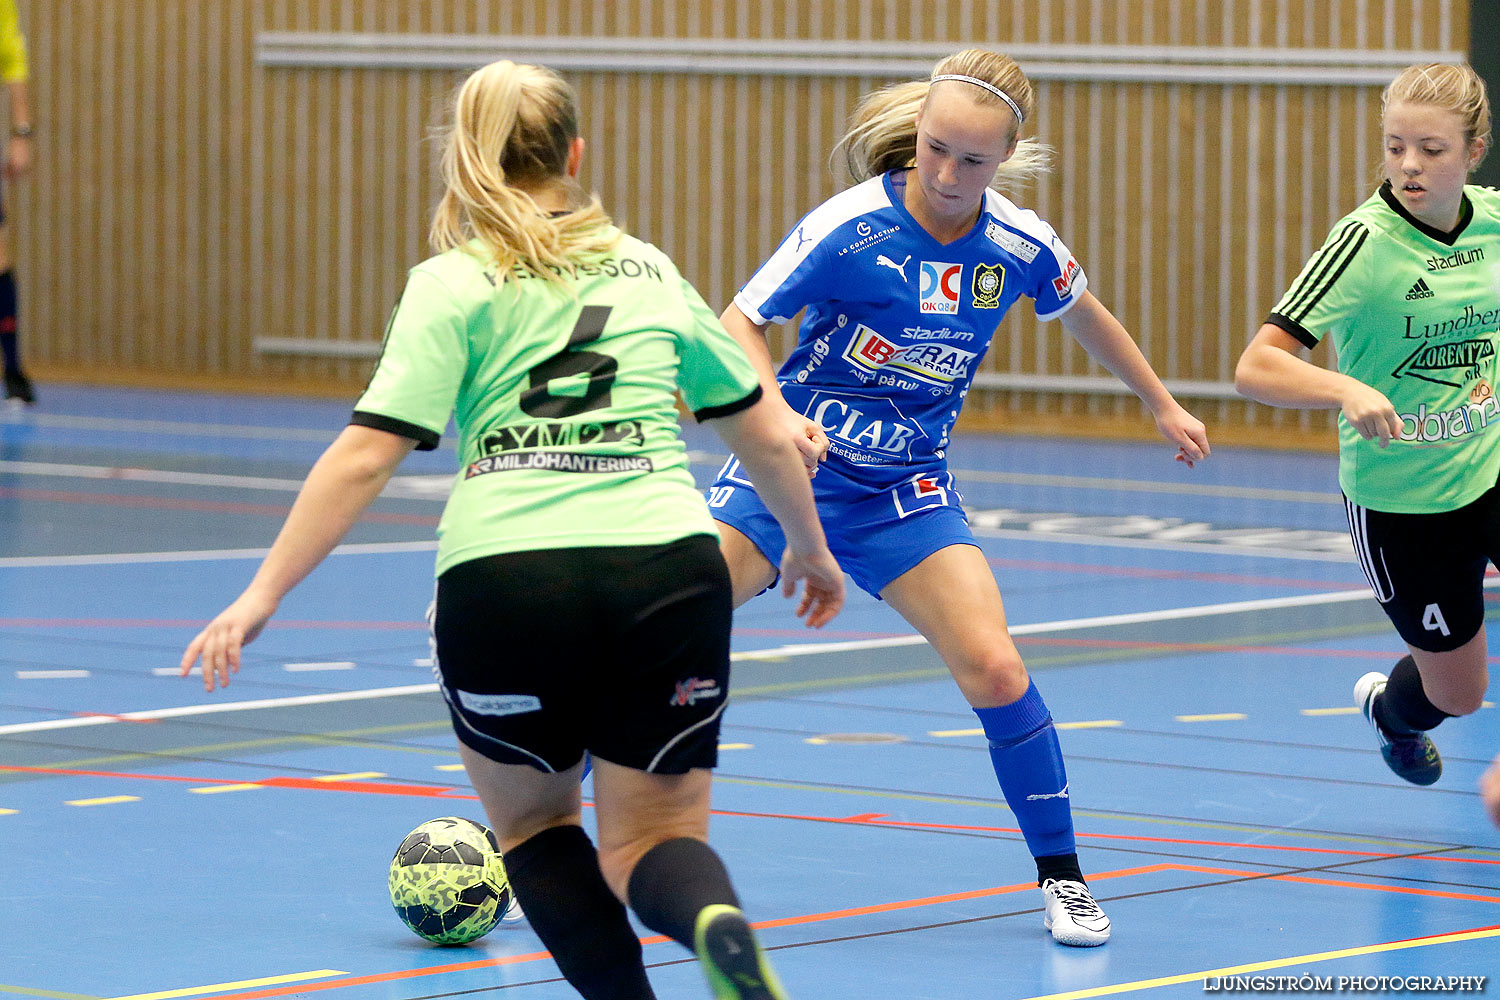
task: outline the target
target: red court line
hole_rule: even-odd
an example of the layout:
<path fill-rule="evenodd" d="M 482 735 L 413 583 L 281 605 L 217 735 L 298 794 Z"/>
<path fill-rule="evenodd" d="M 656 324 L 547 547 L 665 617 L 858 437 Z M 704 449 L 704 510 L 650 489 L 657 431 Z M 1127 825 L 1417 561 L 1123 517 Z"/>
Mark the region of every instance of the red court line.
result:
<path fill-rule="evenodd" d="M 477 795 L 458 792 L 449 787 L 363 781 L 320 781 L 312 778 L 281 776 L 247 780 L 152 774 L 143 772 L 119 772 L 0 764 L 0 771 L 65 776 L 85 776 L 172 782 L 202 785 L 242 784 L 294 789 L 472 801 L 478 801 Z M 1158 844 L 1215 847 L 1254 851 L 1300 853 L 1493 865 L 1500 865 L 1500 860 L 1432 855 L 1411 856 L 1407 854 L 1305 846 L 1280 846 L 1273 844 L 1251 844 L 1202 839 L 1077 832 L 1077 838 Z M 883 814 L 870 813 L 839 817 L 726 810 L 710 810 L 716 816 L 900 828 L 1020 834 L 1019 828 L 984 825 L 929 823 L 885 819 Z"/>
<path fill-rule="evenodd" d="M 542 951 L 521 955 L 355 977 L 344 979 L 218 996 L 215 1000 L 255 1000 L 450 973 L 526 963 L 550 957 L 550 952 Z M 872 914 L 898 911 L 951 902 L 1005 895 L 1035 889 L 1035 883 L 1017 884 L 920 898 L 754 922 L 752 926 L 758 930 L 805 925 Z M 1091 882 L 1172 871 L 1265 879 L 1264 873 L 1200 866 L 1162 863 L 1097 873 L 1088 876 Z M 1500 903 L 1500 897 L 1488 897 L 1297 876 L 1269 876 L 1276 880 L 1380 891 L 1389 891 L 1440 898 Z M 1459 932 L 1447 932 L 1403 940 L 1416 941 L 1494 929 L 1483 927 Z M 668 938 L 658 935 L 639 939 L 643 945 L 665 942 Z"/>
<path fill-rule="evenodd" d="M 1242 877 L 1385 892 L 1401 895 L 1410 895 L 1500 904 L 1500 896 L 1490 896 L 1452 892 L 1423 888 L 1367 883 L 1290 874 L 1267 875 L 1266 873 L 1186 864 L 1175 864 L 1168 866 L 1181 871 Z"/>
<path fill-rule="evenodd" d="M 116 721 L 134 724 L 156 724 L 162 720 L 155 718 L 131 718 L 126 716 L 107 713 L 87 711 L 76 711 L 71 714 L 75 717 L 83 717 L 87 718 L 94 717 L 112 719 Z"/>
<path fill-rule="evenodd" d="M 1353 584 L 1348 581 L 1332 581 L 1256 576 L 1242 574 L 1206 572 L 1037 560 L 1024 560 L 1001 558 L 988 558 L 988 563 L 995 567 L 1053 572 L 1071 572 L 1107 576 L 1120 576 L 1130 578 L 1180 580 L 1266 586 L 1280 586 L 1304 589 L 1325 590 L 1364 590 L 1364 584 Z"/>

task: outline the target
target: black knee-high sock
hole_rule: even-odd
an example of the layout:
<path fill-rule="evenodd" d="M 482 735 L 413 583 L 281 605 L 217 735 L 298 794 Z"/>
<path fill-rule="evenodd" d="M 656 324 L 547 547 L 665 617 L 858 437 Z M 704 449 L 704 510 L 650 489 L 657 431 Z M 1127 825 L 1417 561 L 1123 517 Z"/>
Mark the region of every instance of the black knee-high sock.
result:
<path fill-rule="evenodd" d="M 628 883 L 628 896 L 631 907 L 645 925 L 670 937 L 693 950 L 697 916 L 705 907 L 717 904 L 739 907 L 739 901 L 721 859 L 706 843 L 692 838 L 678 838 L 661 843 L 647 852 L 635 866 Z"/>
<path fill-rule="evenodd" d="M 580 826 L 564 826 L 546 829 L 505 853 L 504 863 L 510 881 L 530 923 L 571 985 L 587 1000 L 656 1000 L 645 974 L 640 943 L 630 925 L 625 908 L 612 893 L 602 875 L 594 845 Z"/>
<path fill-rule="evenodd" d="M 1408 655 L 1397 662 L 1390 672 L 1385 689 L 1375 702 L 1374 711 L 1379 722 L 1389 733 L 1400 735 L 1430 730 L 1452 716 L 1433 705 L 1425 694 L 1419 671 L 1412 656 Z"/>
<path fill-rule="evenodd" d="M 18 296 L 12 269 L 7 269 L 0 273 L 0 351 L 3 355 L 5 371 L 18 373 L 22 371 L 19 357 L 18 336 Z"/>

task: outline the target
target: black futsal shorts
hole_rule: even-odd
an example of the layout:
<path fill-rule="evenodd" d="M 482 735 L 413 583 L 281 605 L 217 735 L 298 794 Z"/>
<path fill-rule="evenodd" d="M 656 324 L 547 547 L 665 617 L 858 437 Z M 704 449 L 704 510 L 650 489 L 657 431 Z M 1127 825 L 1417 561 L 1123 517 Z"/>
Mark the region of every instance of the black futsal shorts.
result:
<path fill-rule="evenodd" d="M 529 765 L 550 773 L 577 765 L 586 750 L 601 759 L 643 771 L 672 774 L 716 766 L 720 717 L 727 701 L 732 594 L 728 571 L 715 536 L 696 535 L 663 545 L 539 550 L 482 557 L 450 568 L 440 576 L 431 617 L 435 670 L 459 739 L 475 751 L 498 762 Z"/>
<path fill-rule="evenodd" d="M 1417 649 L 1440 653 L 1463 646 L 1477 634 L 1484 620 L 1483 580 L 1488 563 L 1500 557 L 1500 489 L 1492 488 L 1475 501 L 1456 510 L 1431 514 L 1382 512 L 1362 507 L 1344 498 L 1355 550 L 1370 586 L 1403 640 Z"/>

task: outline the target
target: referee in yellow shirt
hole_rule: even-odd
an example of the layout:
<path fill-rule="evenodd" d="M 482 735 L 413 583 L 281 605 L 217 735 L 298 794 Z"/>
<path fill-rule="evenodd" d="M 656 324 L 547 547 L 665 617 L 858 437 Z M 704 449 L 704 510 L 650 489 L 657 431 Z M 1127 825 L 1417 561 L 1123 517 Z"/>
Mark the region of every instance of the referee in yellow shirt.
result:
<path fill-rule="evenodd" d="M 32 128 L 27 89 L 28 64 L 24 37 L 21 32 L 15 0 L 0 0 L 0 78 L 9 94 L 10 108 L 10 132 L 0 167 L 0 174 L 7 181 L 23 176 L 30 168 Z M 19 406 L 35 404 L 34 390 L 20 363 L 18 340 L 18 299 L 3 205 L 0 201 L 0 350 L 3 354 L 5 398 Z"/>

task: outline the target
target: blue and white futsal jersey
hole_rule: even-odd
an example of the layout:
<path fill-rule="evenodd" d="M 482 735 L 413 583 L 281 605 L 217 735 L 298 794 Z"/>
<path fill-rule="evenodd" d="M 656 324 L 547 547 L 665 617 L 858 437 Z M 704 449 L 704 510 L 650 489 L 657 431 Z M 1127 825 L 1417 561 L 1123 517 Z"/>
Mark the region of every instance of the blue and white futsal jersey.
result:
<path fill-rule="evenodd" d="M 847 189 L 807 215 L 736 296 L 735 305 L 756 324 L 784 322 L 806 307 L 798 343 L 777 376 L 788 404 L 822 425 L 830 441 L 830 456 L 811 483 L 829 546 L 845 571 L 871 595 L 936 551 L 974 540 L 944 458 L 950 431 L 996 328 L 1009 307 L 1022 295 L 1032 298 L 1039 318 L 1059 317 L 1084 294 L 1087 282 L 1078 264 L 1047 223 L 993 191 L 986 191 L 983 211 L 972 231 L 956 242 L 941 246 L 903 207 L 905 171 L 894 171 Z M 730 459 L 708 493 L 711 515 L 745 535 L 774 567 L 780 560 L 786 539 L 734 457 Z"/>
<path fill-rule="evenodd" d="M 954 420 L 999 322 L 1018 297 L 1031 297 L 1040 320 L 1060 316 L 1083 294 L 1088 280 L 1048 223 L 993 191 L 986 191 L 983 211 L 970 234 L 951 244 L 938 244 L 903 207 L 905 171 L 893 171 L 841 192 L 805 216 L 735 297 L 736 306 L 756 324 L 782 323 L 806 307 L 796 347 L 777 375 L 788 403 L 826 428 L 832 457 L 859 468 L 860 481 L 885 484 L 942 461 Z"/>

